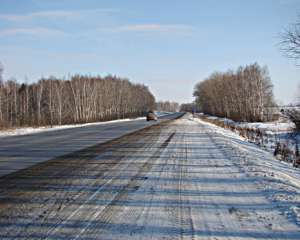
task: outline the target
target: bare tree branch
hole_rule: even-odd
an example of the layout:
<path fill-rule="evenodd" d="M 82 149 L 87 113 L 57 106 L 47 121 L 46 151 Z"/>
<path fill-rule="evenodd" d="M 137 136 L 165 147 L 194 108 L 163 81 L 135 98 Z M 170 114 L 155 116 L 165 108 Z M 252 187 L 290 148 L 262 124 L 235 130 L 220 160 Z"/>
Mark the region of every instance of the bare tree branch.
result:
<path fill-rule="evenodd" d="M 300 17 L 299 15 L 297 22 L 288 28 L 284 30 L 284 31 L 281 35 L 280 49 L 284 54 L 286 56 L 290 58 L 298 60 L 299 58 L 300 60 Z"/>

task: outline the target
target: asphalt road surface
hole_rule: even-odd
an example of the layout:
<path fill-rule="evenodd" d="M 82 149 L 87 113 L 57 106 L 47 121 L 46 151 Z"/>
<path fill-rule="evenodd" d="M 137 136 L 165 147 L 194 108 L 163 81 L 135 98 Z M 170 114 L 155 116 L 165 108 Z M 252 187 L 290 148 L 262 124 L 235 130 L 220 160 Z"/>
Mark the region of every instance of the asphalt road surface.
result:
<path fill-rule="evenodd" d="M 100 143 L 75 152 L 70 153 L 13 173 L 0 178 L 0 239 L 85 239 L 89 240 L 100 239 L 254 239 L 300 239 L 300 228 L 296 221 L 284 214 L 286 206 L 271 200 L 270 193 L 288 191 L 294 191 L 286 181 L 275 179 L 259 171 L 254 171 L 257 159 L 265 157 L 264 153 L 218 132 L 212 127 L 195 120 L 189 114 L 179 119 L 164 122 L 106 143 Z"/>
<path fill-rule="evenodd" d="M 28 167 L 40 162 L 82 149 L 120 137 L 124 135 L 158 123 L 166 120 L 175 118 L 181 115 L 181 113 L 176 113 L 174 114 L 166 115 L 159 118 L 158 122 L 152 121 L 148 122 L 145 120 L 135 120 L 123 122 L 116 122 L 104 124 L 72 128 L 19 136 L 4 137 L 0 138 L 0 176 Z"/>

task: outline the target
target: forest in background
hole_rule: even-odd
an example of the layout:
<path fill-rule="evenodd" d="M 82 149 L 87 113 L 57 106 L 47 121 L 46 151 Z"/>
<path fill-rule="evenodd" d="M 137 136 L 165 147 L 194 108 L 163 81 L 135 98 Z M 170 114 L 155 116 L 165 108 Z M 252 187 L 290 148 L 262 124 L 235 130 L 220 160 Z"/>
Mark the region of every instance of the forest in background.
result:
<path fill-rule="evenodd" d="M 156 104 L 156 110 L 159 111 L 171 112 L 175 112 L 179 111 L 180 107 L 179 103 L 170 101 L 158 101 Z"/>
<path fill-rule="evenodd" d="M 113 76 L 99 77 L 101 76 L 94 76 L 75 75 L 67 79 L 61 79 L 53 77 L 44 78 L 35 83 L 20 83 L 15 80 L 10 80 L 4 81 L 0 72 L 0 128 L 27 126 L 59 125 L 64 124 L 93 122 L 98 121 L 104 121 L 132 117 L 136 117 L 144 115 L 147 110 L 155 108 L 155 99 L 151 92 L 145 85 L 132 83 L 126 79 Z"/>

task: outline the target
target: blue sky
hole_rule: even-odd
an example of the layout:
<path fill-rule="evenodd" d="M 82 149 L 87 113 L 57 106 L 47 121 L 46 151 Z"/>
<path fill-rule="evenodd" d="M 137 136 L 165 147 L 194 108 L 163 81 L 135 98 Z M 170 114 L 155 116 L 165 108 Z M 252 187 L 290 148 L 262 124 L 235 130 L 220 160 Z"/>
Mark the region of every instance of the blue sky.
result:
<path fill-rule="evenodd" d="M 272 79 L 276 98 L 285 103 L 289 103 L 293 99 L 300 81 L 300 67 L 293 61 L 282 56 L 278 49 L 279 33 L 290 24 L 295 22 L 300 11 L 300 0 L 183 0 L 179 1 L 173 0 L 70 0 L 0 0 L 0 60 L 5 67 L 4 78 L 14 77 L 21 81 L 26 78 L 30 81 L 36 81 L 39 77 L 53 75 L 61 77 L 76 73 L 104 75 L 110 73 L 125 77 L 135 82 L 147 84 L 158 100 L 171 100 L 181 102 L 189 102 L 193 100 L 192 94 L 194 85 L 215 71 L 221 71 L 256 62 L 262 65 L 267 65 Z"/>

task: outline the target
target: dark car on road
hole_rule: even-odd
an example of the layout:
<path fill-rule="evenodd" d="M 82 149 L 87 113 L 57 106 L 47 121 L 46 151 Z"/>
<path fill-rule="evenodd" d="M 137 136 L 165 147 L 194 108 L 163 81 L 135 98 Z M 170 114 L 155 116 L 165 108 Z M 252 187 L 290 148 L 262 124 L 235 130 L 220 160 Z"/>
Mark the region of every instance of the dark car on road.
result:
<path fill-rule="evenodd" d="M 152 120 L 157 121 L 157 116 L 153 111 L 149 111 L 146 116 L 147 121 L 151 121 Z"/>

